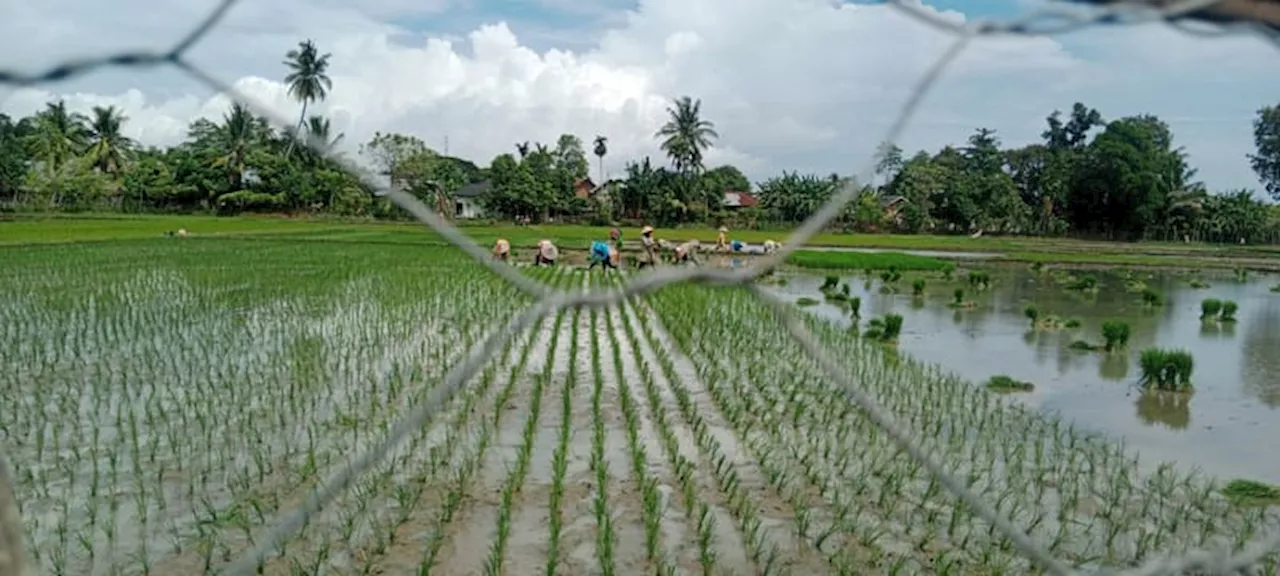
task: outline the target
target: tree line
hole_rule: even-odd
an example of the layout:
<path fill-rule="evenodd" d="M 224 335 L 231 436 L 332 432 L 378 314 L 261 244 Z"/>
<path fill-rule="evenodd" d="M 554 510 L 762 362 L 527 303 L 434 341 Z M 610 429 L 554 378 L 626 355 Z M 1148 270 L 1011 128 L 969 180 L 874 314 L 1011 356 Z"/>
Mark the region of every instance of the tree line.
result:
<path fill-rule="evenodd" d="M 793 224 L 807 218 L 843 186 L 856 186 L 856 197 L 830 225 L 836 230 L 917 233 L 977 233 L 1086 236 L 1122 240 L 1152 239 L 1258 243 L 1280 238 L 1280 211 L 1244 190 L 1210 191 L 1199 180 L 1167 124 L 1151 114 L 1109 119 L 1082 103 L 1047 116 L 1040 142 L 1006 149 L 993 129 L 979 128 L 963 144 L 909 155 L 892 143 L 879 146 L 875 180 L 856 184 L 850 176 L 786 173 L 752 184 L 736 166 L 706 166 L 704 159 L 719 137 L 714 123 L 706 118 L 700 100 L 685 96 L 672 101 L 666 122 L 654 135 L 665 158 L 632 159 L 618 177 L 609 179 L 602 168 L 609 149 L 607 136 L 594 136 L 588 145 L 578 136 L 564 133 L 554 143 L 518 142 L 484 166 L 434 150 L 415 135 L 379 132 L 359 147 L 360 159 L 392 186 L 408 192 L 447 216 L 454 216 L 458 191 L 483 182 L 475 201 L 490 220 L 605 222 L 641 220 L 666 226 L 699 223 L 752 227 Z M 328 73 L 330 56 L 308 39 L 286 54 L 284 82 L 300 109 L 297 125 L 279 130 L 241 104 L 234 104 L 219 120 L 199 119 L 189 124 L 185 141 L 168 148 L 143 146 L 123 135 L 127 118 L 117 107 L 94 107 L 88 115 L 70 111 L 64 101 L 51 102 L 32 116 L 15 119 L 0 113 L 0 207 L 11 212 L 101 211 L 325 214 L 384 219 L 405 219 L 406 214 L 340 166 L 342 134 L 334 133 L 327 117 L 307 113 L 310 105 L 324 100 L 333 86 Z M 1268 195 L 1280 201 L 1280 107 L 1259 109 L 1253 124 L 1256 150 L 1248 159 Z M 725 192 L 750 192 L 759 202 L 750 206 L 725 206 Z"/>

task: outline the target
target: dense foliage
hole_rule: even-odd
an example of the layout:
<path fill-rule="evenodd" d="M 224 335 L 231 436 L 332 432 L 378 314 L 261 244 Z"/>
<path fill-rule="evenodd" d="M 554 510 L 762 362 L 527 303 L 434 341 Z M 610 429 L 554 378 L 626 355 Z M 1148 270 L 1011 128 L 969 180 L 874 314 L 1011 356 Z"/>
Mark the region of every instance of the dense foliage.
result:
<path fill-rule="evenodd" d="M 1165 122 L 1147 115 L 1105 120 L 1098 111 L 1076 102 L 1069 114 L 1051 113 L 1040 142 L 1012 149 L 1004 148 L 994 131 L 980 127 L 963 145 L 908 156 L 893 144 L 880 147 L 876 182 L 862 183 L 857 197 L 833 224 L 836 229 L 872 231 L 1081 235 L 1114 239 L 1152 239 L 1258 243 L 1280 238 L 1280 213 L 1243 190 L 1212 193 L 1199 182 Z M 186 141 L 169 148 L 142 147 L 122 134 L 127 118 L 115 107 L 95 107 L 88 116 L 71 111 L 59 100 L 31 117 L 15 119 L 0 114 L 0 202 L 8 211 L 185 211 L 314 213 L 400 219 L 404 215 L 325 156 L 295 143 L 303 135 L 333 152 L 344 136 L 332 133 L 327 118 L 307 114 L 308 105 L 323 100 L 333 85 L 327 74 L 329 57 L 307 40 L 286 55 L 288 93 L 302 105 L 298 125 L 279 131 L 245 107 L 236 104 L 219 120 L 200 119 L 190 124 Z M 578 136 L 565 133 L 552 145 L 524 141 L 482 166 L 437 152 L 413 135 L 380 132 L 360 147 L 361 162 L 450 217 L 457 211 L 455 194 L 469 184 L 488 183 L 473 200 L 490 218 L 605 222 L 637 219 L 664 225 L 727 222 L 739 227 L 794 223 L 808 216 L 851 178 L 785 173 L 754 185 L 735 166 L 706 167 L 703 159 L 718 137 L 714 124 L 705 118 L 700 101 L 686 96 L 673 101 L 667 122 L 654 134 L 670 166 L 646 157 L 627 163 L 622 177 L 606 181 L 602 162 L 609 152 L 607 137 L 595 136 L 590 149 L 598 169 L 593 183 L 587 148 Z M 1254 124 L 1256 152 L 1248 158 L 1268 194 L 1280 200 L 1280 106 L 1260 109 Z M 752 207 L 725 206 L 725 191 L 751 191 L 760 201 Z"/>

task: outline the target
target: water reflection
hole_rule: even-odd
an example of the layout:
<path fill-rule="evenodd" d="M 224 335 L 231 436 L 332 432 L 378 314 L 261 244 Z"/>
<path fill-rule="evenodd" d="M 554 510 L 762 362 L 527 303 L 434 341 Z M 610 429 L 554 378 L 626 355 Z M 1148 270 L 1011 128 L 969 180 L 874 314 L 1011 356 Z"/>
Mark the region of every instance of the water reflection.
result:
<path fill-rule="evenodd" d="M 1164 273 L 1118 274 L 1091 270 L 1101 287 L 1095 294 L 1069 290 L 1063 284 L 1071 277 L 1065 272 L 1035 273 L 1021 266 L 984 264 L 994 280 L 988 290 L 976 290 L 964 283 L 962 274 L 949 283 L 936 274 L 904 274 L 893 293 L 881 294 L 882 282 L 860 274 L 841 277 L 862 300 L 862 318 L 868 319 L 892 312 L 904 315 L 901 352 L 940 366 L 977 383 L 1001 373 L 1036 384 L 1037 392 L 1017 400 L 1059 412 L 1085 426 L 1124 438 L 1151 459 L 1183 461 L 1223 475 L 1246 476 L 1280 483 L 1280 460 L 1253 438 L 1280 435 L 1280 420 L 1273 410 L 1280 407 L 1280 295 L 1268 292 L 1274 278 L 1240 282 L 1231 277 Z M 1192 399 L 1138 398 L 1136 411 L 1128 409 L 1137 377 L 1136 358 L 1143 348 L 1156 347 L 1188 349 L 1194 356 L 1196 393 Z M 1102 344 L 1101 324 L 1109 320 L 1122 320 L 1132 328 L 1128 349 L 1110 354 L 1070 349 L 1073 340 Z M 1203 323 L 1199 320 L 1201 299 L 1233 300 L 1240 305 L 1237 324 Z M 801 296 L 818 297 L 822 276 L 790 274 L 788 285 L 768 288 L 792 301 Z M 1043 317 L 1078 320 L 1079 327 L 1032 331 L 1023 309 L 1033 304 Z M 822 316 L 848 323 L 848 315 L 830 302 L 807 309 Z M 1146 286 L 1162 294 L 1164 306 L 1146 306 L 1140 292 Z M 974 308 L 951 308 L 955 288 L 963 288 Z M 918 277 L 927 282 L 923 297 L 912 296 L 911 283 Z M 1210 288 L 1192 288 L 1191 278 L 1206 280 Z"/>
<path fill-rule="evenodd" d="M 1138 398 L 1135 404 L 1137 416 L 1142 423 L 1149 426 L 1161 425 L 1172 430 L 1185 430 L 1191 422 L 1190 405 L 1191 394 L 1173 392 L 1151 391 L 1145 391 L 1137 394 Z"/>

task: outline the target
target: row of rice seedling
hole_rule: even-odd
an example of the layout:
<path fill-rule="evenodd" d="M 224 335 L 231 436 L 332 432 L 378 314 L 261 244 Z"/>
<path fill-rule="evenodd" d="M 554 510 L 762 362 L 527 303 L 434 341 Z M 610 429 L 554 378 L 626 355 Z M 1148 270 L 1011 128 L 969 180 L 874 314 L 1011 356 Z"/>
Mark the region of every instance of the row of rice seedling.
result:
<path fill-rule="evenodd" d="M 798 533 L 802 524 L 809 540 L 839 572 L 935 570 L 941 573 L 1023 573 L 1033 568 L 1006 537 L 961 505 L 914 461 L 908 458 L 826 378 L 779 325 L 772 313 L 745 290 L 680 286 L 650 296 L 658 318 L 695 365 L 715 402 L 792 507 Z M 1083 567 L 1128 566 L 1153 557 L 1226 542 L 1237 546 L 1280 526 L 1276 517 L 1260 508 L 1239 508 L 1222 496 L 1215 480 L 1162 465 L 1146 474 L 1136 456 L 1111 439 L 1079 431 L 1055 417 L 1000 400 L 997 395 L 895 354 L 817 319 L 804 318 L 844 369 L 949 469 L 1020 528 L 1066 562 Z M 1277 569 L 1275 556 L 1267 558 L 1267 574 Z"/>
<path fill-rule="evenodd" d="M 360 254 L 364 258 L 319 258 L 305 246 L 274 245 L 257 249 L 251 262 L 239 257 L 250 242 L 219 241 L 161 245 L 141 243 L 36 248 L 12 251 L 0 312 L 5 340 L 18 344 L 0 350 L 5 365 L 23 369 L 2 375 L 4 446 L 18 473 L 17 490 L 32 555 L 53 574 L 210 569 L 250 545 L 279 509 L 294 505 L 325 473 L 383 434 L 402 409 L 421 399 L 462 351 L 522 301 L 511 290 L 447 251 Z M 367 495 L 361 508 L 388 509 L 368 492 L 392 483 L 404 508 L 415 501 L 425 483 L 402 485 L 401 478 L 447 467 L 461 435 L 421 434 L 352 492 Z M 386 533 L 407 514 L 319 518 L 312 524 L 331 524 L 352 537 L 371 522 L 381 523 L 372 531 Z M 334 538 L 332 546 L 286 546 L 283 553 L 300 566 L 343 553 L 351 539 Z M 465 394 L 456 405 L 463 406 L 474 397 Z M 467 410 L 442 413 L 444 420 Z"/>

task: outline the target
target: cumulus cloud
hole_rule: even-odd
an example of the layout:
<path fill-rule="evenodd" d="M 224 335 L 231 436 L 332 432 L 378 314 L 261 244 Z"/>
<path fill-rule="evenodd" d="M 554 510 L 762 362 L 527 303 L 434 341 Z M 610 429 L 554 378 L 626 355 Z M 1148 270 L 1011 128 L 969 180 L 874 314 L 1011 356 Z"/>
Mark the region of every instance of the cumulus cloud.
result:
<path fill-rule="evenodd" d="M 333 93 L 313 111 L 329 115 L 353 148 L 377 131 L 410 132 L 438 149 L 448 140 L 450 153 L 483 162 L 525 140 L 552 142 L 560 133 L 609 137 L 606 171 L 618 175 L 626 161 L 658 153 L 653 133 L 663 122 L 671 98 L 687 94 L 699 99 L 722 136 L 708 162 L 734 163 L 758 180 L 785 169 L 848 174 L 862 168 L 920 78 L 955 39 L 883 5 L 842 4 L 831 0 L 643 0 L 629 11 L 612 14 L 587 48 L 536 50 L 513 31 L 522 29 L 518 18 L 495 14 L 477 29 L 424 33 L 422 22 L 471 4 L 471 0 L 377 0 L 241 0 L 223 23 L 189 53 L 190 61 L 284 119 L 298 114 L 281 83 L 283 54 L 303 38 L 311 38 L 332 55 Z M 1166 118 L 1212 188 L 1257 187 L 1244 155 L 1252 149 L 1249 125 L 1253 112 L 1280 91 L 1280 77 L 1267 73 L 1280 54 L 1257 38 L 1196 39 L 1155 24 L 1142 27 L 1095 29 L 1066 38 L 989 38 L 976 42 L 946 72 L 911 122 L 902 142 L 907 151 L 960 142 L 977 127 L 995 128 L 1008 145 L 1037 139 L 1047 113 L 1083 100 L 1109 117 L 1150 112 Z M 140 48 L 167 49 L 212 7 L 212 2 L 150 3 L 139 0 L 93 3 L 80 0 L 16 3 L 0 26 L 0 50 L 21 70 L 36 70 L 69 57 Z M 146 143 L 171 144 L 181 139 L 190 120 L 221 115 L 228 100 L 172 70 L 106 70 L 63 83 L 18 90 L 0 88 L 0 111 L 24 115 L 59 97 L 78 110 L 108 103 L 126 110 L 128 134 Z M 933 10 L 937 16 L 962 23 L 963 14 Z"/>

